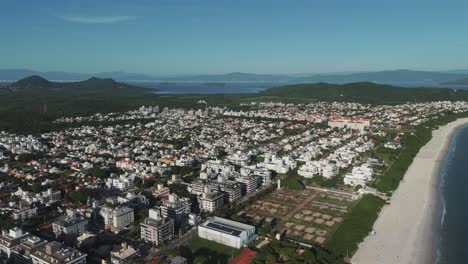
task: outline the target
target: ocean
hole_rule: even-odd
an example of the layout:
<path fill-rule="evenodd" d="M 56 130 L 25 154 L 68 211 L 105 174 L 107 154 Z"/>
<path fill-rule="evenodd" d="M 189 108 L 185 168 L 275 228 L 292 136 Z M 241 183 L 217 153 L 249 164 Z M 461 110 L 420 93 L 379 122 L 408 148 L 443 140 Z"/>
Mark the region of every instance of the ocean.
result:
<path fill-rule="evenodd" d="M 286 85 L 288 83 L 270 82 L 239 82 L 217 83 L 210 83 L 210 84 L 198 82 L 189 82 L 169 83 L 147 82 L 142 82 L 138 83 L 131 83 L 139 86 L 157 89 L 157 94 L 226 94 L 249 93 L 257 93 L 268 88 Z"/>
<path fill-rule="evenodd" d="M 134 85 L 157 89 L 157 94 L 225 94 L 248 93 L 257 93 L 268 88 L 287 85 L 293 83 L 281 82 L 240 82 L 214 83 L 208 84 L 200 82 L 177 82 L 171 83 L 149 82 L 128 82 Z M 410 83 L 400 82 L 394 82 L 392 83 L 386 83 L 393 85 L 408 88 L 422 87 L 433 88 L 442 88 L 461 89 L 468 90 L 468 85 L 443 85 L 431 82 L 414 82 Z"/>
<path fill-rule="evenodd" d="M 468 184 L 468 124 L 459 128 L 455 133 L 452 139 L 439 173 L 439 209 L 436 218 L 434 230 L 435 234 L 435 247 L 437 258 L 435 263 L 439 264 L 458 263 L 468 263 Z"/>

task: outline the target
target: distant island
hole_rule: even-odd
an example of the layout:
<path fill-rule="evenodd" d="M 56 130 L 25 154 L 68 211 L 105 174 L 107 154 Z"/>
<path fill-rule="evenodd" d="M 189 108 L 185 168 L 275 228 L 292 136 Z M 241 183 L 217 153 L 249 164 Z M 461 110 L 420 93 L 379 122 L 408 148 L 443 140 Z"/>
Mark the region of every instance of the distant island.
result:
<path fill-rule="evenodd" d="M 173 82 L 161 82 L 158 84 L 163 85 L 177 85 L 177 83 Z"/>
<path fill-rule="evenodd" d="M 3 88 L 9 89 L 9 90 L 14 92 L 23 91 L 29 91 L 33 92 L 42 91 L 63 91 L 68 90 L 93 91 L 103 91 L 120 89 L 137 88 L 134 86 L 123 83 L 117 82 L 112 79 L 108 78 L 100 78 L 92 77 L 87 80 L 74 82 L 56 82 L 50 81 L 40 76 L 34 75 L 22 79 L 10 84 L 4 86 Z"/>

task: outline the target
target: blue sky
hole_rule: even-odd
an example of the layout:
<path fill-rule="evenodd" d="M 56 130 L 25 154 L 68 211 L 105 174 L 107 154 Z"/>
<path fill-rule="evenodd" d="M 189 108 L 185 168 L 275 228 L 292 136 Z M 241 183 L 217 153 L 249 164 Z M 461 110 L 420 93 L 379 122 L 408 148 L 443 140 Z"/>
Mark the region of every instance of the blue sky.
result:
<path fill-rule="evenodd" d="M 25 68 L 44 71 L 56 70 L 78 72 L 126 71 L 157 75 L 178 74 L 226 73 L 236 71 L 259 73 L 305 73 L 400 69 L 441 70 L 468 69 L 468 0 L 308 0 L 237 0 L 233 1 L 213 0 L 56 0 L 0 0 L 0 68 Z"/>

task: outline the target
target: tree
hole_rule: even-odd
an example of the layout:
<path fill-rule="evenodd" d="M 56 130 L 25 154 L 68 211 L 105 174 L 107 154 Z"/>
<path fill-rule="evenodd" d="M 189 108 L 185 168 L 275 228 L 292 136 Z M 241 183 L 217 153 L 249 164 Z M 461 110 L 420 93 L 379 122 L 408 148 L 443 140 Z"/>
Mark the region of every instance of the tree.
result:
<path fill-rule="evenodd" d="M 41 192 L 42 191 L 42 187 L 39 183 L 35 183 L 33 184 L 32 184 L 31 188 L 32 192 L 37 193 Z"/>
<path fill-rule="evenodd" d="M 200 255 L 195 258 L 193 263 L 196 264 L 203 264 L 208 263 L 208 261 L 206 257 L 201 255 Z"/>

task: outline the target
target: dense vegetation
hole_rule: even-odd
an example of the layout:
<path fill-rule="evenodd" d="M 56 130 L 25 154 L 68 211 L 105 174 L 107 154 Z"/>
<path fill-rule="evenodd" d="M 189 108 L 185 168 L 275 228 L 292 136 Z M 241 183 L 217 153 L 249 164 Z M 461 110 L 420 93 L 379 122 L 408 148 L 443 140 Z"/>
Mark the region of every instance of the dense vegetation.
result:
<path fill-rule="evenodd" d="M 357 249 L 358 245 L 369 233 L 372 229 L 373 224 L 377 218 L 380 211 L 385 202 L 385 201 L 378 197 L 368 194 L 363 196 L 353 209 L 347 214 L 342 223 L 331 237 L 326 242 L 325 247 L 330 249 L 336 254 L 344 257 L 348 256 L 351 257 Z"/>
<path fill-rule="evenodd" d="M 294 190 L 304 190 L 305 188 L 305 186 L 303 182 L 302 181 L 302 177 L 297 174 L 297 167 L 296 169 L 288 172 L 285 176 L 281 178 L 281 186 L 285 188 L 288 188 Z"/>
<path fill-rule="evenodd" d="M 262 247 L 253 262 L 255 264 L 287 263 L 294 263 L 323 264 L 334 263 L 338 264 L 343 262 L 342 258 L 335 255 L 329 251 L 320 247 L 306 248 L 302 254 L 299 253 L 300 246 L 297 245 L 290 242 L 284 241 L 273 240 L 269 244 Z"/>
<path fill-rule="evenodd" d="M 441 88 L 404 88 L 367 82 L 357 82 L 339 85 L 324 83 L 306 84 L 290 85 L 281 87 L 271 88 L 264 91 L 260 94 L 267 96 L 271 96 L 295 98 L 310 98 L 319 101 L 336 101 L 357 102 L 375 104 L 394 104 L 408 102 L 417 102 L 447 100 L 468 100 L 468 91 L 462 90 L 457 90 Z"/>

